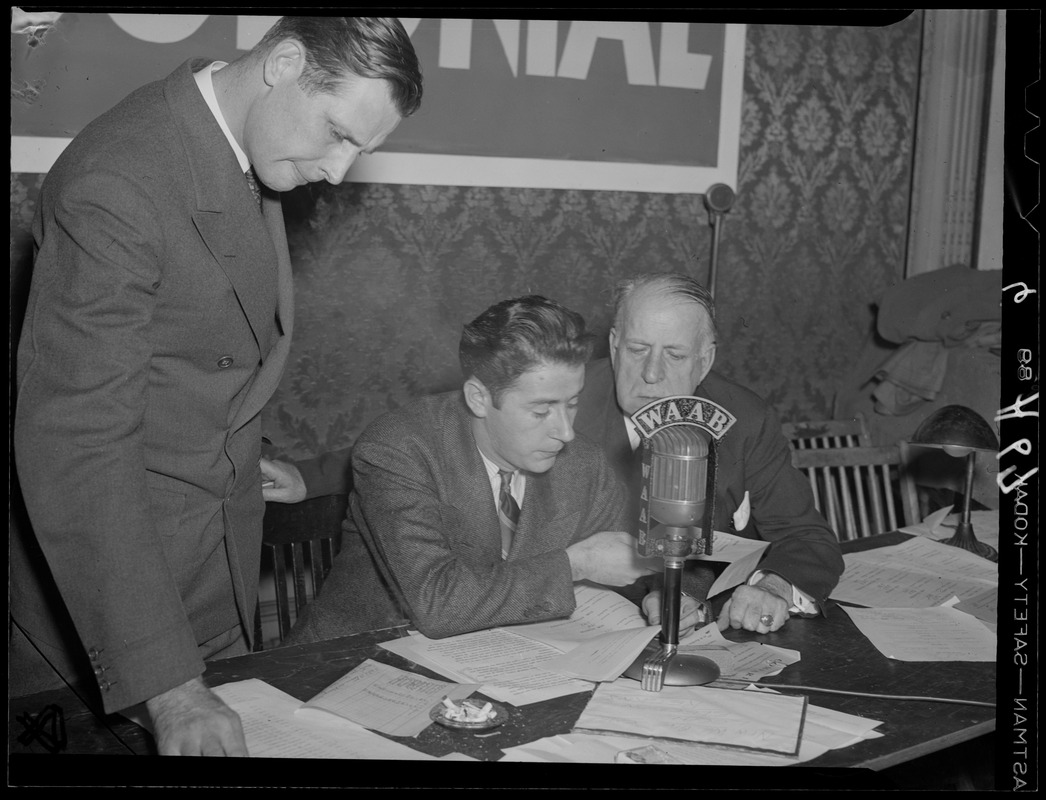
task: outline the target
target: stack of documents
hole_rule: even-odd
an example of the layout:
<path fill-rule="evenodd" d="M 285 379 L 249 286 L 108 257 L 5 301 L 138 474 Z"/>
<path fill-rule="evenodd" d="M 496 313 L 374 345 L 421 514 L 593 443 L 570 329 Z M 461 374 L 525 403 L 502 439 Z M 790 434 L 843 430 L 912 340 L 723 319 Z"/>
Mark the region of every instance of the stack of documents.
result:
<path fill-rule="evenodd" d="M 897 545 L 844 555 L 846 569 L 832 595 L 832 599 L 867 607 L 862 609 L 845 608 L 858 627 L 884 655 L 900 660 L 923 661 L 994 661 L 996 646 L 995 626 L 998 590 L 998 565 L 977 555 L 923 536 L 917 536 Z"/>
<path fill-rule="evenodd" d="M 356 759 L 434 760 L 433 757 L 383 737 L 349 720 L 333 715 L 300 716 L 296 713 L 302 704 L 295 698 L 260 680 L 250 679 L 219 686 L 213 690 L 227 705 L 239 714 L 250 756 L 274 758 L 331 758 Z"/>
<path fill-rule="evenodd" d="M 807 704 L 798 751 L 796 755 L 787 755 L 766 750 L 761 751 L 742 747 L 727 747 L 666 739 L 645 739 L 634 736 L 577 732 L 565 735 L 548 737 L 519 746 L 505 749 L 502 761 L 511 762 L 629 763 L 634 764 L 692 764 L 730 766 L 787 766 L 812 760 L 830 750 L 846 747 L 866 739 L 878 738 L 883 735 L 875 730 L 881 722 Z"/>
<path fill-rule="evenodd" d="M 416 634 L 381 644 L 384 648 L 459 683 L 479 684 L 488 697 L 518 706 L 594 689 L 594 684 L 616 680 L 633 663 L 662 628 L 648 625 L 636 605 L 605 587 L 581 584 L 576 586 L 577 607 L 569 618 L 481 631 L 435 640 Z M 689 634 L 680 640 L 680 652 L 697 652 L 717 662 L 723 676 L 751 681 L 777 672 L 787 664 L 800 660 L 797 652 L 751 643 L 728 642 L 713 623 Z"/>

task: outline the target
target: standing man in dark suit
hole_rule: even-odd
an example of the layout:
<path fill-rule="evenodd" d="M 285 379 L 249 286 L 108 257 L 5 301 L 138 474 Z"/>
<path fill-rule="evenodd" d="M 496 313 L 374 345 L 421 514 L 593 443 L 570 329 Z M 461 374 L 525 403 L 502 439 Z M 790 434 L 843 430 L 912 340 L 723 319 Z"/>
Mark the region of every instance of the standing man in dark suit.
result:
<path fill-rule="evenodd" d="M 639 560 L 634 537 L 625 531 L 625 494 L 598 446 L 574 436 L 573 421 L 592 345 L 580 315 L 542 297 L 530 296 L 495 304 L 464 328 L 459 351 L 464 380 L 462 390 L 425 397 L 376 419 L 360 436 L 352 451 L 353 484 L 345 543 L 321 592 L 293 629 L 289 644 L 324 639 L 393 622 L 401 612 L 426 636 L 439 638 L 496 626 L 568 616 L 575 608 L 574 582 L 583 580 L 624 587 L 662 567 L 659 559 Z"/>
<path fill-rule="evenodd" d="M 771 543 L 749 583 L 737 588 L 721 610 L 719 628 L 732 627 L 765 633 L 783 627 L 791 614 L 817 615 L 843 571 L 843 562 L 836 537 L 814 505 L 808 482 L 791 464 L 789 447 L 774 411 L 754 393 L 711 370 L 717 350 L 713 300 L 706 289 L 686 275 L 657 272 L 621 282 L 616 288 L 609 358 L 589 364 L 576 420 L 577 432 L 598 443 L 623 481 L 632 488 L 629 518 L 637 521 L 640 484 L 638 449 L 640 438 L 627 417 L 654 400 L 675 395 L 698 395 L 720 404 L 738 418 L 719 444 L 714 529 Z M 689 560 L 684 577 L 684 592 L 703 599 L 715 578 L 708 565 Z M 652 621 L 656 620 L 661 592 L 653 591 L 641 602 Z"/>
<path fill-rule="evenodd" d="M 318 180 L 339 184 L 359 153 L 373 151 L 421 101 L 421 75 L 409 37 L 395 18 L 284 17 L 251 51 L 233 63 L 187 61 L 167 78 L 141 88 L 85 128 L 56 162 L 45 181 L 33 227 L 36 251 L 31 293 L 18 355 L 15 456 L 32 530 L 11 541 L 11 693 L 33 691 L 52 668 L 108 713 L 145 703 L 161 754 L 247 755 L 239 719 L 202 682 L 205 659 L 246 653 L 257 594 L 263 509 L 259 412 L 277 386 L 287 354 L 292 326 L 292 279 L 278 192 Z"/>

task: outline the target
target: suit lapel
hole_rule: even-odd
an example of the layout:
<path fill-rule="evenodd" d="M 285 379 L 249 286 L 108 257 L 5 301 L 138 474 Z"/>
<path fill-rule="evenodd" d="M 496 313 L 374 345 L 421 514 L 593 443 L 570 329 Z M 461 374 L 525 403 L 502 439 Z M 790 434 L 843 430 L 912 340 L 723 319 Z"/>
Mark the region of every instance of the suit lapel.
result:
<path fill-rule="evenodd" d="M 164 93 L 188 155 L 196 201 L 192 218 L 201 238 L 217 264 L 228 278 L 258 345 L 262 366 L 234 420 L 234 428 L 242 425 L 259 412 L 276 388 L 288 354 L 293 317 L 293 286 L 280 198 L 270 193 L 264 193 L 263 214 L 259 213 L 235 155 L 197 87 L 192 72 L 208 62 L 187 62 L 165 82 Z"/>
<path fill-rule="evenodd" d="M 446 496 L 451 504 L 459 508 L 470 526 L 468 541 L 485 557 L 492 561 L 501 560 L 501 545 L 500 528 L 492 490 L 486 468 L 475 441 L 471 426 L 471 418 L 462 398 L 458 392 L 450 402 L 454 403 L 453 412 L 447 415 L 447 423 L 443 427 L 443 451 L 446 455 L 447 468 L 445 477 L 447 481 Z"/>
<path fill-rule="evenodd" d="M 274 247 L 277 263 L 277 299 L 275 317 L 278 339 L 266 355 L 263 347 L 263 362 L 249 393 L 237 413 L 233 422 L 234 428 L 245 424 L 260 412 L 278 386 L 289 354 L 294 317 L 293 281 L 280 198 L 263 192 L 264 221 Z"/>

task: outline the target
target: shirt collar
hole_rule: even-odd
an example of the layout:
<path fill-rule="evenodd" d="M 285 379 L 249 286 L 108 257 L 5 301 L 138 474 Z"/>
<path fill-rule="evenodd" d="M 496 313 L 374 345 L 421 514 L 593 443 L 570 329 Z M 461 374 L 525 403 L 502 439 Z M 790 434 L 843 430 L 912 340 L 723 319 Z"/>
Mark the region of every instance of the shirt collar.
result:
<path fill-rule="evenodd" d="M 195 80 L 208 106 L 232 148 L 242 171 L 246 172 L 251 166 L 249 159 L 236 140 L 228 126 L 217 100 L 213 84 L 212 73 L 228 65 L 227 62 L 215 61 L 193 74 Z"/>
<path fill-rule="evenodd" d="M 500 490 L 500 485 L 501 481 L 500 474 L 501 468 L 491 460 L 477 447 L 477 450 L 480 454 L 487 472 L 491 486 L 496 498 Z M 518 504 L 522 505 L 522 498 L 525 486 L 525 474 L 520 470 L 514 470 L 510 482 L 510 490 Z"/>

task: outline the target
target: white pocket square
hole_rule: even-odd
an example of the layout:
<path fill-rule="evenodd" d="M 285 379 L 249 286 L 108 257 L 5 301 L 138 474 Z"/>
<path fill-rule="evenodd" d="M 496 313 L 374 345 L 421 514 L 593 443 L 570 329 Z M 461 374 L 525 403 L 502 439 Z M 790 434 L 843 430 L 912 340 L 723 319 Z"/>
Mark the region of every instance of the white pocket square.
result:
<path fill-rule="evenodd" d="M 751 514 L 749 492 L 746 490 L 742 502 L 733 515 L 733 523 L 735 531 L 742 531 L 747 525 Z"/>

